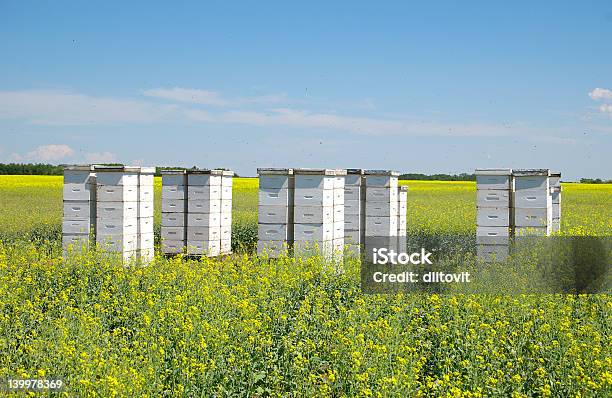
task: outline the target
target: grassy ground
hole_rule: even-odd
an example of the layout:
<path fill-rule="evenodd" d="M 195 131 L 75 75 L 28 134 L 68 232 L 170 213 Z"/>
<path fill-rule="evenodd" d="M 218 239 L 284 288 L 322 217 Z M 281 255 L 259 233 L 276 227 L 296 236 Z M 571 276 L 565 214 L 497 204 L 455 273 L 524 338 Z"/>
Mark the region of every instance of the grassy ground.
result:
<path fill-rule="evenodd" d="M 62 260 L 60 250 L 48 248 L 56 244 L 61 215 L 61 177 L 0 177 L 0 294 L 0 379 L 59 377 L 66 382 L 65 396 L 435 396 L 609 396 L 612 391 L 612 301 L 609 295 L 574 296 L 570 295 L 363 295 L 360 289 L 358 260 L 346 260 L 343 274 L 333 273 L 322 258 L 269 260 L 244 253 L 221 260 L 156 259 L 153 265 L 144 268 L 122 267 L 113 255 L 92 252 L 74 253 Z M 433 237 L 451 235 L 474 236 L 475 190 L 474 183 L 409 182 L 408 226 L 411 234 Z M 564 185 L 563 205 L 564 230 L 577 234 L 612 235 L 612 187 L 608 185 Z M 234 186 L 234 228 L 246 242 L 256 224 L 257 180 L 237 179 Z"/>

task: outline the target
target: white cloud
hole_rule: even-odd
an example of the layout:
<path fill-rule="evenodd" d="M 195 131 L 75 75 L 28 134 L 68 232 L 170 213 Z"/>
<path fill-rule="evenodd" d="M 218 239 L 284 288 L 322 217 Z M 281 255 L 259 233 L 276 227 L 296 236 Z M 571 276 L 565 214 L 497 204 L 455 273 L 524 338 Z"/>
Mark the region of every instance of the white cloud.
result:
<path fill-rule="evenodd" d="M 283 108 L 277 108 L 267 112 L 255 111 L 231 111 L 215 114 L 203 111 L 190 111 L 185 114 L 193 120 L 207 122 L 240 124 L 261 127 L 280 126 L 284 127 L 307 128 L 341 131 L 364 135 L 408 135 L 412 136 L 435 135 L 460 136 L 502 136 L 510 134 L 525 133 L 533 134 L 534 132 L 531 128 L 520 125 L 509 126 L 482 124 L 448 124 L 432 122 L 420 122 L 347 116 L 325 113 L 314 113 L 303 110 L 298 110 Z"/>
<path fill-rule="evenodd" d="M 594 100 L 612 99 L 612 91 L 607 89 L 601 88 L 596 88 L 589 92 L 589 96 Z"/>
<path fill-rule="evenodd" d="M 75 93 L 63 91 L 33 90 L 25 90 L 23 91 L 0 91 L 0 119 L 24 119 L 33 124 L 62 125 L 114 124 L 123 123 L 145 123 L 158 121 L 175 112 L 176 106 L 162 106 L 141 101 L 103 97 L 96 97 Z"/>
<path fill-rule="evenodd" d="M 174 88 L 160 88 L 145 90 L 143 93 L 145 96 L 186 103 L 204 105 L 224 107 L 229 106 L 236 106 L 250 104 L 257 104 L 276 103 L 284 101 L 288 98 L 283 94 L 273 94 L 260 96 L 240 98 L 224 98 L 222 95 L 215 91 L 190 88 L 172 87 Z"/>
<path fill-rule="evenodd" d="M 181 102 L 205 105 L 224 106 L 228 104 L 227 101 L 221 98 L 220 94 L 214 91 L 186 88 L 175 87 L 173 88 L 160 88 L 147 90 L 142 93 L 146 96 Z"/>
<path fill-rule="evenodd" d="M 61 144 L 53 144 L 49 145 L 43 145 L 38 147 L 33 151 L 28 152 L 24 158 L 37 162 L 49 162 L 61 160 L 71 156 L 74 154 L 74 150 L 67 145 Z"/>
<path fill-rule="evenodd" d="M 612 104 L 601 104 L 599 108 L 600 112 L 604 113 L 608 113 L 612 115 Z"/>
<path fill-rule="evenodd" d="M 117 158 L 115 154 L 110 152 L 94 152 L 85 154 L 85 159 L 87 163 L 116 163 L 118 162 Z"/>

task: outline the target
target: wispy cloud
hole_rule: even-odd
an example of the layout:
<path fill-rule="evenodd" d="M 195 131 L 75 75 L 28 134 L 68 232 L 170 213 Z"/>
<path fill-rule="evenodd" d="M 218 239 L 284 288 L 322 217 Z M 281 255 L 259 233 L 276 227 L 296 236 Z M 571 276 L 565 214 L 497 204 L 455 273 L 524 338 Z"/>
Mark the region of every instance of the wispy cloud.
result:
<path fill-rule="evenodd" d="M 174 88 L 159 88 L 146 90 L 142 93 L 146 96 L 178 102 L 184 103 L 204 105 L 221 107 L 234 106 L 240 106 L 248 104 L 268 104 L 286 101 L 287 97 L 283 94 L 274 94 L 250 97 L 232 98 L 225 98 L 219 93 L 215 91 L 190 88 L 172 87 Z"/>
<path fill-rule="evenodd" d="M 63 144 L 51 144 L 47 145 L 42 145 L 24 154 L 14 152 L 8 157 L 8 161 L 13 162 L 18 162 L 51 163 L 67 159 L 73 156 L 75 152 L 70 146 Z"/>
<path fill-rule="evenodd" d="M 593 100 L 612 99 L 612 90 L 607 89 L 603 88 L 596 88 L 589 92 L 590 99 L 591 97 Z"/>
<path fill-rule="evenodd" d="M 169 105 L 164 106 L 143 101 L 105 97 L 96 97 L 65 91 L 33 90 L 26 90 L 22 91 L 0 91 L 0 118 L 11 119 L 24 119 L 33 124 L 58 125 L 76 125 L 130 123 L 148 123 L 160 120 L 175 111 L 176 107 Z"/>
<path fill-rule="evenodd" d="M 117 163 L 118 161 L 117 157 L 114 153 L 110 152 L 93 152 L 85 154 L 85 159 L 87 163 Z"/>
<path fill-rule="evenodd" d="M 277 108 L 266 112 L 258 111 L 229 111 L 217 114 L 201 111 L 191 111 L 185 114 L 194 120 L 217 123 L 224 123 L 239 124 L 262 127 L 271 127 L 276 126 L 328 130 L 375 136 L 395 135 L 416 136 L 432 135 L 441 136 L 503 136 L 511 134 L 533 134 L 534 130 L 526 126 L 520 125 L 502 125 L 471 123 L 460 124 L 429 122 L 420 122 L 348 116 L 326 113 L 315 113 L 303 110 L 283 108 Z"/>
<path fill-rule="evenodd" d="M 599 108 L 600 112 L 605 113 L 607 113 L 612 114 L 612 104 L 601 104 Z"/>

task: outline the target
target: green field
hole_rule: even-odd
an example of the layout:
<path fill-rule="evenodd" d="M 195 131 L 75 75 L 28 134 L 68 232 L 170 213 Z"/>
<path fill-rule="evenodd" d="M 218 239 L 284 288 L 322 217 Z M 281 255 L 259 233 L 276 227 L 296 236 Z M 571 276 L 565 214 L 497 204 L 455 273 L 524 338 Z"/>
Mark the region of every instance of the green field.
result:
<path fill-rule="evenodd" d="M 58 377 L 66 382 L 65 396 L 347 396 L 502 396 L 609 396 L 612 392 L 612 299 L 604 295 L 364 295 L 360 291 L 358 259 L 347 259 L 342 275 L 332 271 L 321 258 L 268 260 L 249 253 L 257 227 L 257 179 L 236 179 L 234 183 L 234 237 L 240 253 L 222 260 L 166 259 L 158 256 L 149 267 L 123 267 L 114 255 L 95 252 L 77 252 L 62 260 L 61 245 L 62 177 L 0 176 L 0 379 Z M 428 239 L 450 236 L 471 239 L 475 231 L 475 184 L 467 182 L 438 182 L 408 181 L 408 234 Z M 612 185 L 563 184 L 563 234 L 612 236 Z M 159 221 L 160 182 L 156 181 L 157 217 Z"/>

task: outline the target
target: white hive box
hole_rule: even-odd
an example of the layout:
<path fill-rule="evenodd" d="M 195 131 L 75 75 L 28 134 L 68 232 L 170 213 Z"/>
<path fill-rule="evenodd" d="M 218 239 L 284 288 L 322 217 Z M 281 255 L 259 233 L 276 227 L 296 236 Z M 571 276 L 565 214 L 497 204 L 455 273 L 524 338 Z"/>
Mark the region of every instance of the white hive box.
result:
<path fill-rule="evenodd" d="M 218 200 L 201 200 L 191 199 L 193 200 L 188 200 L 187 205 L 187 213 L 191 214 L 198 213 L 221 213 L 221 200 L 217 199 Z"/>
<path fill-rule="evenodd" d="M 96 206 L 95 202 L 91 201 L 63 201 L 63 216 L 65 220 L 95 220 L 96 216 Z"/>
<path fill-rule="evenodd" d="M 127 186 L 138 187 L 138 176 L 140 171 L 140 167 L 134 166 L 100 166 L 96 165 L 94 168 L 97 176 L 97 185 L 110 186 Z"/>
<path fill-rule="evenodd" d="M 365 228 L 367 237 L 386 237 L 397 236 L 397 216 L 378 217 L 376 216 L 367 216 Z"/>
<path fill-rule="evenodd" d="M 387 170 L 364 170 L 365 179 L 365 183 L 366 187 L 382 187 L 391 188 L 397 192 L 399 172 Z"/>
<path fill-rule="evenodd" d="M 194 169 L 187 171 L 188 175 L 187 180 L 187 184 L 189 187 L 196 186 L 214 186 L 221 187 L 223 172 L 222 170 Z"/>
<path fill-rule="evenodd" d="M 184 185 L 162 185 L 162 200 L 185 200 L 187 196 L 187 187 Z"/>
<path fill-rule="evenodd" d="M 201 255 L 209 257 L 215 257 L 221 255 L 221 244 L 219 240 L 197 241 L 191 241 L 187 240 L 187 254 L 194 255 Z"/>
<path fill-rule="evenodd" d="M 287 224 L 290 217 L 290 208 L 286 206 L 264 205 L 260 205 L 258 208 L 258 222 L 265 224 L 278 224 L 282 223 Z"/>
<path fill-rule="evenodd" d="M 300 189 L 296 188 L 295 193 L 295 206 L 333 206 L 334 202 L 334 189 L 320 189 L 302 188 Z"/>
<path fill-rule="evenodd" d="M 334 206 L 328 206 L 324 207 L 322 206 L 295 206 L 294 213 L 294 223 L 334 223 Z"/>
<path fill-rule="evenodd" d="M 185 248 L 185 240 L 174 240 L 162 239 L 161 245 L 162 251 L 163 253 L 168 254 L 179 254 L 184 252 Z"/>
<path fill-rule="evenodd" d="M 95 201 L 96 195 L 96 177 L 94 169 L 91 165 L 73 165 L 69 166 L 65 166 L 64 171 L 63 200 L 66 201 Z"/>
<path fill-rule="evenodd" d="M 477 207 L 484 208 L 482 207 L 510 208 L 510 190 L 501 190 L 477 189 Z"/>
<path fill-rule="evenodd" d="M 259 224 L 258 231 L 258 241 L 282 241 L 286 242 L 288 239 L 288 234 L 289 228 L 287 224 L 283 223 L 277 224 Z"/>
<path fill-rule="evenodd" d="M 505 227 L 510 226 L 510 213 L 508 207 L 479 207 L 477 210 L 477 226 Z"/>
<path fill-rule="evenodd" d="M 510 227 L 504 227 L 477 226 L 477 230 L 476 237 L 477 244 L 496 245 L 508 245 L 510 240 Z"/>
<path fill-rule="evenodd" d="M 185 216 L 183 213 L 162 213 L 161 218 L 161 223 L 162 227 L 185 227 L 186 223 Z"/>
<path fill-rule="evenodd" d="M 107 235 L 97 236 L 97 242 L 100 246 L 106 250 L 110 251 L 121 252 L 133 252 L 137 250 L 137 237 L 135 232 L 134 234 L 124 235 Z"/>
<path fill-rule="evenodd" d="M 89 234 L 62 234 L 62 245 L 64 249 L 71 247 L 77 250 L 83 247 L 89 247 L 90 242 L 90 238 Z"/>
<path fill-rule="evenodd" d="M 85 235 L 89 236 L 91 229 L 91 223 L 90 219 L 78 220 L 74 220 L 64 219 L 62 225 L 62 235 Z"/>
<path fill-rule="evenodd" d="M 546 227 L 548 224 L 550 219 L 552 219 L 552 208 L 551 207 L 547 208 L 515 208 L 514 213 L 514 226 L 519 227 Z"/>
<path fill-rule="evenodd" d="M 132 220 L 138 218 L 138 202 L 106 201 L 99 201 L 96 206 L 97 216 L 105 220 Z"/>
<path fill-rule="evenodd" d="M 161 237 L 162 241 L 166 240 L 177 241 L 185 241 L 186 237 L 186 229 L 183 227 L 163 227 L 161 230 Z"/>
<path fill-rule="evenodd" d="M 294 226 L 294 241 L 316 241 L 333 240 L 334 234 L 334 223 L 322 223 L 304 224 L 300 224 L 296 223 Z"/>
<path fill-rule="evenodd" d="M 187 216 L 187 223 L 189 227 L 221 227 L 221 213 L 189 213 Z"/>

